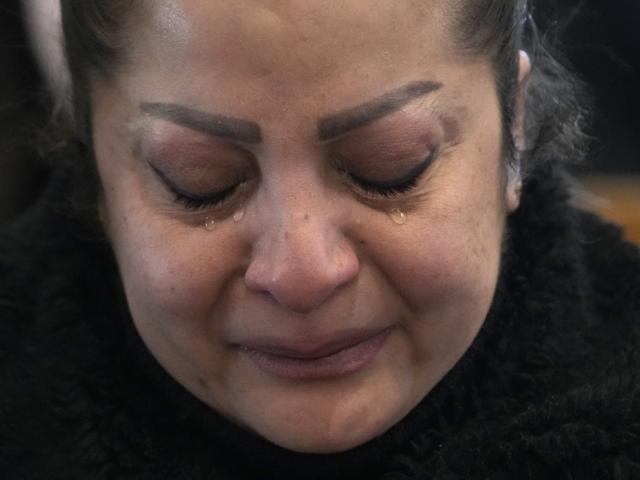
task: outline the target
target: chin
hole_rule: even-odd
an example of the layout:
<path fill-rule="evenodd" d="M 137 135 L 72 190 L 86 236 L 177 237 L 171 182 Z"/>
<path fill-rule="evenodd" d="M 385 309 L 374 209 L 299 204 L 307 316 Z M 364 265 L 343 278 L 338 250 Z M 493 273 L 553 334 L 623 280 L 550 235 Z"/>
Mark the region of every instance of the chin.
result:
<path fill-rule="evenodd" d="M 266 439 L 279 446 L 295 452 L 313 454 L 333 454 L 348 451 L 366 443 L 384 432 L 385 429 L 378 431 L 378 429 L 364 429 L 363 431 L 337 432 L 312 431 L 312 429 L 305 429 L 304 431 L 290 432 L 280 431 Z"/>
<path fill-rule="evenodd" d="M 397 402 L 396 398 L 383 398 L 379 395 L 367 399 L 350 397 L 344 394 L 338 402 L 327 399 L 323 402 L 306 401 L 295 404 L 291 402 L 272 408 L 269 416 L 257 415 L 248 422 L 245 422 L 245 426 L 272 443 L 284 448 L 301 453 L 328 454 L 347 451 L 364 444 L 387 431 L 407 413 Z"/>
<path fill-rule="evenodd" d="M 226 403 L 234 408 L 227 411 L 228 416 L 249 430 L 278 446 L 301 453 L 329 454 L 350 450 L 366 443 L 381 435 L 407 415 L 424 396 L 421 386 L 415 379 L 414 369 L 409 355 L 402 354 L 405 350 L 390 342 L 387 348 L 381 351 L 373 364 L 359 372 L 339 378 L 305 382 L 276 379 L 253 368 L 241 369 L 243 382 L 233 382 L 244 386 Z"/>

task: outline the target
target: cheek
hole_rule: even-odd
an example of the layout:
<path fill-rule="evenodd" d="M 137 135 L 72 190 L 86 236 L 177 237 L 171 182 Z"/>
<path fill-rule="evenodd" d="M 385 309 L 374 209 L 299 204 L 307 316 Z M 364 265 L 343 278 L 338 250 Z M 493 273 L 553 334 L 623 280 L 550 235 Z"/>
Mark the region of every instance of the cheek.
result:
<path fill-rule="evenodd" d="M 183 222 L 172 217 L 144 194 L 150 188 L 142 183 L 140 172 L 125 167 L 122 152 L 113 150 L 107 146 L 98 144 L 102 149 L 100 158 L 110 158 L 109 162 L 99 162 L 105 192 L 104 207 L 108 234 L 116 255 L 131 312 L 137 323 L 155 329 L 163 329 L 167 332 L 180 329 L 185 332 L 197 329 L 201 335 L 207 326 L 211 312 L 225 289 L 229 287 L 243 255 L 236 237 L 223 229 L 213 232 Z"/>
<path fill-rule="evenodd" d="M 237 271 L 239 251 L 230 237 L 180 225 L 167 229 L 166 222 L 158 221 L 156 226 L 150 222 L 144 228 L 120 230 L 114 245 L 118 259 L 129 304 L 133 317 L 137 320 L 174 336 L 179 330 L 182 334 L 211 336 L 208 330 L 218 328 L 219 321 L 209 318 L 223 297 L 225 291 L 233 287 Z"/>
<path fill-rule="evenodd" d="M 479 187 L 478 176 L 475 181 L 465 182 L 458 178 L 446 179 L 446 188 L 439 191 L 439 196 L 428 199 L 424 211 L 409 217 L 403 228 L 387 229 L 385 244 L 397 246 L 392 256 L 379 255 L 388 259 L 385 268 L 415 311 L 437 304 L 455 306 L 456 303 L 465 302 L 472 304 L 492 296 L 498 273 L 505 216 L 499 200 L 500 193 L 492 179 L 484 183 L 485 188 Z"/>
<path fill-rule="evenodd" d="M 425 231 L 420 237 L 419 241 L 413 242 L 408 249 L 410 255 L 396 256 L 397 260 L 388 269 L 390 276 L 396 280 L 409 304 L 416 310 L 427 310 L 435 305 L 452 306 L 461 302 L 475 302 L 492 294 L 492 287 L 498 270 L 499 256 L 499 242 L 496 237 L 482 237 L 471 233 L 468 228 L 452 226 L 444 226 L 435 231 Z"/>
<path fill-rule="evenodd" d="M 407 224 L 379 236 L 385 241 L 370 245 L 390 285 L 410 308 L 405 325 L 407 347 L 413 354 L 414 361 L 422 367 L 417 370 L 430 374 L 448 371 L 469 346 L 485 319 L 492 301 L 499 273 L 503 220 L 499 207 L 485 198 L 485 202 L 478 202 L 477 198 L 446 210 L 447 214 L 409 217 Z M 485 208 L 473 208 L 481 204 Z"/>

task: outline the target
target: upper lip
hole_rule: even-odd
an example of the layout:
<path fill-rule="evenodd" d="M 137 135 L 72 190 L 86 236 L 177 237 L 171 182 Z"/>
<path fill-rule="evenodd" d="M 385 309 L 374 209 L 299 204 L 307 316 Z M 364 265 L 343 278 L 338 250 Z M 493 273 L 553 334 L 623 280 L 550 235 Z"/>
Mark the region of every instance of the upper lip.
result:
<path fill-rule="evenodd" d="M 270 337 L 255 338 L 239 343 L 240 349 L 255 351 L 269 355 L 298 359 L 313 359 L 325 357 L 336 353 L 340 351 L 357 345 L 387 331 L 390 327 L 378 329 L 368 329 L 352 330 L 322 338 L 299 340 L 294 340 Z"/>

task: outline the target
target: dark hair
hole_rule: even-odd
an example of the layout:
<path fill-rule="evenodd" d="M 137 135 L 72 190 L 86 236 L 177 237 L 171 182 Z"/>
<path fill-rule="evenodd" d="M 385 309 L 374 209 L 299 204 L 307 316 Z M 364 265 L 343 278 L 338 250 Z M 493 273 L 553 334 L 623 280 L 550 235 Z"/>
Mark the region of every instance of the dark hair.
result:
<path fill-rule="evenodd" d="M 549 162 L 564 163 L 583 157 L 587 137 L 583 133 L 589 105 L 582 83 L 561 64 L 536 29 L 527 0 L 452 0 L 447 6 L 452 28 L 462 49 L 471 55 L 486 55 L 493 65 L 503 124 L 505 158 L 512 160 L 517 157 L 523 176 L 540 164 Z M 61 0 L 62 18 L 66 53 L 73 83 L 72 110 L 73 131 L 89 160 L 82 175 L 90 175 L 95 183 L 84 189 L 95 198 L 88 203 L 93 205 L 99 188 L 92 153 L 90 97 L 92 79 L 97 77 L 108 78 L 117 70 L 126 42 L 126 29 L 137 3 L 135 0 Z M 517 152 L 511 133 L 518 90 L 518 62 L 520 50 L 525 50 L 530 56 L 533 66 L 528 85 L 524 150 Z M 84 180 L 83 185 L 92 184 Z"/>
<path fill-rule="evenodd" d="M 459 35 L 461 46 L 474 54 L 487 55 L 491 60 L 494 70 L 498 95 L 501 107 L 505 152 L 508 160 L 517 156 L 524 176 L 538 165 L 545 162 L 565 163 L 580 160 L 585 154 L 588 141 L 584 132 L 590 109 L 590 99 L 583 83 L 559 61 L 562 57 L 539 33 L 533 19 L 532 2 L 525 0 L 455 0 L 453 9 L 457 10 L 455 29 Z M 518 63 L 520 50 L 527 51 L 532 63 L 532 71 L 528 83 L 525 126 L 525 144 L 522 151 L 516 153 L 511 128 L 514 120 L 516 100 L 518 92 Z"/>

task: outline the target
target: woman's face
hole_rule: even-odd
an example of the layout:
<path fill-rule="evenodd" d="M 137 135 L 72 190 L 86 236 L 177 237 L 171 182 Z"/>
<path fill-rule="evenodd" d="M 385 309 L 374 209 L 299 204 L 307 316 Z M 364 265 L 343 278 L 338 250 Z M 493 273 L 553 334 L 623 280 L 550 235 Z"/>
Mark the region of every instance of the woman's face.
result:
<path fill-rule="evenodd" d="M 191 393 L 234 422 L 286 448 L 307 452 L 335 452 L 352 448 L 384 432 L 416 406 L 464 354 L 480 328 L 491 304 L 497 281 L 505 217 L 517 204 L 514 185 L 506 180 L 498 99 L 490 63 L 463 55 L 452 42 L 444 7 L 447 0 L 397 1 L 350 0 L 345 2 L 164 0 L 150 3 L 132 23 L 126 61 L 110 80 L 95 81 L 93 96 L 94 141 L 99 172 L 104 188 L 103 219 L 116 254 L 134 323 L 149 349 L 169 373 Z"/>

